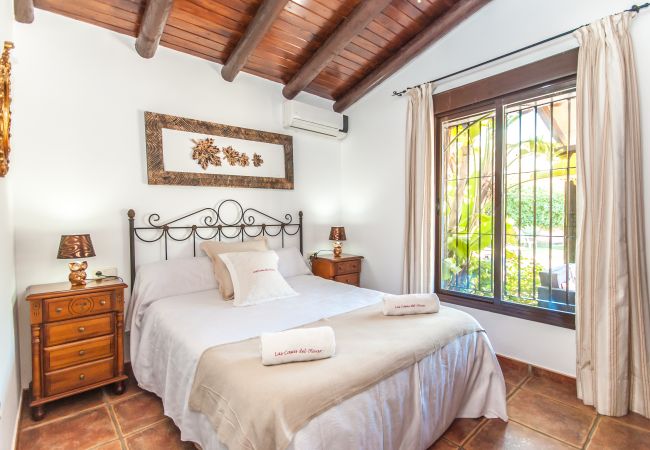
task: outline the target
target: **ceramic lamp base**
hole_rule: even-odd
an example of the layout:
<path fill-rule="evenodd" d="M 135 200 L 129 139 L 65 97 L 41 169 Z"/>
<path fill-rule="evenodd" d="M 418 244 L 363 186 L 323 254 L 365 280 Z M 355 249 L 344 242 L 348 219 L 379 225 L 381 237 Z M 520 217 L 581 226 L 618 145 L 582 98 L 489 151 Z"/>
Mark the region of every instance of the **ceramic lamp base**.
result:
<path fill-rule="evenodd" d="M 335 242 L 333 245 L 333 256 L 336 258 L 341 257 L 342 253 L 342 246 L 340 242 Z"/>
<path fill-rule="evenodd" d="M 69 276 L 69 280 L 72 286 L 83 286 L 86 284 L 86 280 L 87 276 L 85 271 L 88 266 L 86 261 L 80 263 L 76 262 L 69 263 L 70 272 Z"/>

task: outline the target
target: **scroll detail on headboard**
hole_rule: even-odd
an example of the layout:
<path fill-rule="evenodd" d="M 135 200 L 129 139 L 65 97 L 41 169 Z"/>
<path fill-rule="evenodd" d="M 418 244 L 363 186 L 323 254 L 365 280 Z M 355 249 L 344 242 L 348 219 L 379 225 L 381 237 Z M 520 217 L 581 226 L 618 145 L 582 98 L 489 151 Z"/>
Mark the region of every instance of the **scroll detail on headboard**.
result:
<path fill-rule="evenodd" d="M 135 212 L 132 208 L 127 212 L 129 225 L 130 265 L 131 290 L 135 280 L 135 246 L 136 240 L 146 243 L 151 243 L 163 240 L 165 259 L 168 260 L 168 245 L 172 242 L 179 242 L 192 240 L 193 256 L 196 256 L 197 239 L 203 241 L 216 239 L 220 241 L 238 239 L 244 241 L 246 237 L 254 238 L 264 236 L 281 238 L 281 247 L 285 247 L 285 237 L 298 235 L 300 252 L 303 253 L 303 212 L 299 211 L 297 224 L 291 214 L 285 214 L 284 220 L 275 218 L 254 208 L 244 208 L 237 200 L 229 199 L 221 202 L 215 208 L 207 207 L 184 215 L 176 219 L 160 223 L 160 215 L 155 213 L 149 215 L 145 221 L 145 226 L 135 226 Z M 138 231 L 152 230 L 159 231 L 150 239 L 144 238 Z M 228 211 L 234 212 L 234 219 L 230 220 L 226 219 Z"/>

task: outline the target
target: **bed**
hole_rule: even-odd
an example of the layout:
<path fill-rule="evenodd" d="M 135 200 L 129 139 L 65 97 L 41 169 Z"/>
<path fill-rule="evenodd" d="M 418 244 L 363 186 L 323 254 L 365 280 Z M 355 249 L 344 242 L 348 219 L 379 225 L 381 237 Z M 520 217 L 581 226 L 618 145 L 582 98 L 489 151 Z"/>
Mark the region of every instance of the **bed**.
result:
<path fill-rule="evenodd" d="M 215 208 L 207 208 L 162 224 L 158 215 L 150 215 L 144 227 L 135 227 L 135 214 L 130 210 L 129 221 L 132 277 L 136 280 L 126 323 L 130 328 L 131 362 L 138 385 L 162 398 L 165 414 L 172 418 L 181 431 L 181 439 L 198 443 L 205 450 L 225 448 L 207 417 L 189 407 L 189 399 L 195 372 L 203 352 L 212 347 L 253 338 L 264 332 L 282 331 L 368 307 L 382 301 L 382 292 L 347 285 L 309 275 L 288 276 L 287 281 L 299 295 L 249 307 L 237 307 L 221 299 L 213 279 L 210 260 L 197 253 L 196 242 L 206 239 L 242 239 L 264 236 L 277 240 L 278 246 L 294 245 L 302 251 L 302 212 L 296 223 L 288 213 L 282 221 L 251 208 L 245 209 L 233 200 L 227 200 Z M 488 338 L 482 330 L 455 339 L 418 362 L 383 379 L 369 388 L 346 399 L 313 418 L 294 434 L 289 449 L 427 449 L 457 417 L 486 417 L 507 420 L 504 379 Z M 167 262 L 141 266 L 136 278 L 136 242 L 157 243 Z M 173 242 L 190 244 L 192 258 L 169 259 L 169 245 Z M 235 209 L 229 220 L 225 219 L 225 208 Z"/>

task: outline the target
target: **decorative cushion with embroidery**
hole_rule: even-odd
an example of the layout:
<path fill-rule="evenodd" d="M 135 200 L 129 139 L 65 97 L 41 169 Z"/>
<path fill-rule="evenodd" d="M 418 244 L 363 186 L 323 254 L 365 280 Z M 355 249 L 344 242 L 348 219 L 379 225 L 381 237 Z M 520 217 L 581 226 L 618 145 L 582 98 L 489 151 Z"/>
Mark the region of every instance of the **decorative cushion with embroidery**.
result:
<path fill-rule="evenodd" d="M 219 257 L 220 254 L 225 253 L 263 251 L 269 250 L 266 239 L 257 239 L 255 240 L 240 242 L 228 242 L 208 241 L 201 243 L 200 248 L 209 256 L 213 263 L 215 276 L 219 286 L 219 290 L 224 300 L 232 300 L 234 293 L 233 286 L 230 275 L 225 265 Z"/>
<path fill-rule="evenodd" d="M 279 257 L 275 251 L 256 251 L 252 252 L 224 253 L 219 256 L 228 269 L 234 288 L 234 306 L 247 306 L 298 295 L 285 280 L 278 270 L 278 263 Z"/>

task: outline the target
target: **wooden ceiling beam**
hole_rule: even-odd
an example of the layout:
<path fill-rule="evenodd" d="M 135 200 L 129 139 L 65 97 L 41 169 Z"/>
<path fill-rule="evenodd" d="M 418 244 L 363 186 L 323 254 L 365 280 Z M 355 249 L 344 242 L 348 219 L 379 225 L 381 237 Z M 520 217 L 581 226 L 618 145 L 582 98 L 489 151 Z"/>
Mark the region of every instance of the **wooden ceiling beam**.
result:
<path fill-rule="evenodd" d="M 136 41 L 135 47 L 138 54 L 145 58 L 149 58 L 153 57 L 157 49 L 173 4 L 173 0 L 148 0 L 141 23 L 140 29 Z"/>
<path fill-rule="evenodd" d="M 15 20 L 21 23 L 32 23 L 34 19 L 34 7 L 33 0 L 14 0 L 14 12 Z"/>
<path fill-rule="evenodd" d="M 229 56 L 221 71 L 222 77 L 228 81 L 233 81 L 244 66 L 250 56 L 264 37 L 272 25 L 275 20 L 284 8 L 288 0 L 264 0 L 258 9 L 255 15 L 248 25 L 244 34 L 237 44 L 235 48 Z"/>
<path fill-rule="evenodd" d="M 350 42 L 353 38 L 361 33 L 374 18 L 390 4 L 392 0 L 373 0 L 360 2 L 347 18 L 343 20 L 325 42 L 296 73 L 283 89 L 283 95 L 288 99 L 292 99 L 309 85 L 325 68 Z"/>
<path fill-rule="evenodd" d="M 396 72 L 406 64 L 448 33 L 463 21 L 492 0 L 461 0 L 441 17 L 436 20 L 409 41 L 393 55 L 355 85 L 334 103 L 334 111 L 342 112 Z"/>

